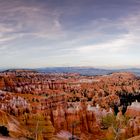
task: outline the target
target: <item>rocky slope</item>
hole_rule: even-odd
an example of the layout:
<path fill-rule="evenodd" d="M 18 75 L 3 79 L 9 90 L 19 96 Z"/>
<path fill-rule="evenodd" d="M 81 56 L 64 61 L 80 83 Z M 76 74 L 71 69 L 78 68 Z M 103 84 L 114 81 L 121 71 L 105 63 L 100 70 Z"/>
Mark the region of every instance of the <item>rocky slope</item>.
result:
<path fill-rule="evenodd" d="M 127 140 L 140 140 L 140 136 L 138 136 L 134 137 Z"/>
<path fill-rule="evenodd" d="M 14 138 L 26 137 L 30 137 L 30 135 L 29 131 L 28 131 L 18 122 L 16 118 L 8 114 L 1 110 L 0 111 L 0 128 L 1 132 L 0 133 L 3 135 L 7 135 L 8 137 L 8 135 Z"/>

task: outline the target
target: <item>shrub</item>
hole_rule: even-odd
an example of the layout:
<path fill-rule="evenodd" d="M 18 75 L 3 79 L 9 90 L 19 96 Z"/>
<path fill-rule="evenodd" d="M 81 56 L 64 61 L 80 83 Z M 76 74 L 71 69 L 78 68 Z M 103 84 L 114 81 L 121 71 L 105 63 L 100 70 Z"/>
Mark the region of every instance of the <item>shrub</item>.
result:
<path fill-rule="evenodd" d="M 111 114 L 108 114 L 102 118 L 101 123 L 103 129 L 108 129 L 110 127 L 115 124 L 116 118 L 115 116 Z"/>

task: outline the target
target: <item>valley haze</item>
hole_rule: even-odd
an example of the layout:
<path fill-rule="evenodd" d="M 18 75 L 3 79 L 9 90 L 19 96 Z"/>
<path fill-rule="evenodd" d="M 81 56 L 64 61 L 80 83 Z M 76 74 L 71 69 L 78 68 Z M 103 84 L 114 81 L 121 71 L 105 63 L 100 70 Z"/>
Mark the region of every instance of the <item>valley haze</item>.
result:
<path fill-rule="evenodd" d="M 1 72 L 4 71 L 8 70 L 6 71 L 22 70 L 34 70 L 38 72 L 49 74 L 52 73 L 52 74 L 55 73 L 76 73 L 82 75 L 92 76 L 93 74 L 93 76 L 96 75 L 103 75 L 110 74 L 116 72 L 130 72 L 136 74 L 138 76 L 140 76 L 140 68 L 131 68 L 117 69 L 113 68 L 112 70 L 112 68 L 108 69 L 107 68 L 103 69 L 104 68 L 87 67 L 44 67 L 40 68 L 17 68 L 7 69 L 3 69 L 1 68 L 0 70 Z"/>

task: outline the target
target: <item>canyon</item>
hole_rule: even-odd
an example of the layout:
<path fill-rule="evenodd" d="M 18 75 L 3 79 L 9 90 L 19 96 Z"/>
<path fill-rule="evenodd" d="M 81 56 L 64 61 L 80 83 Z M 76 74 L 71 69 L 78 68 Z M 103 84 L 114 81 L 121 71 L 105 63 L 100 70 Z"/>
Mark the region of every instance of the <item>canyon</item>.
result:
<path fill-rule="evenodd" d="M 25 138 L 23 139 L 42 140 L 115 140 L 125 140 L 125 139 L 140 135 L 140 78 L 132 73 L 128 72 L 118 72 L 102 75 L 81 75 L 78 73 L 46 73 L 33 70 L 22 70 L 9 70 L 0 72 L 0 113 L 2 117 L 0 119 L 0 126 L 3 126 L 7 131 L 7 135 L 12 138 L 18 139 Z M 1 131 L 0 134 L 4 135 Z"/>

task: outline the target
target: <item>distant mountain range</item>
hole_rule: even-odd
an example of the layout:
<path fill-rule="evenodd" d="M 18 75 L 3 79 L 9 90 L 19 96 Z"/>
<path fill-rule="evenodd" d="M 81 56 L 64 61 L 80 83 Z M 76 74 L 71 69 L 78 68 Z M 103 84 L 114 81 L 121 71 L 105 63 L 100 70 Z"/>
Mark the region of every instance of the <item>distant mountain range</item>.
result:
<path fill-rule="evenodd" d="M 96 75 L 102 75 L 109 74 L 115 72 L 129 72 L 133 73 L 138 76 L 140 76 L 140 68 L 136 68 L 122 69 L 104 69 L 89 67 L 47 67 L 45 68 L 28 69 L 18 69 L 19 70 L 29 70 L 27 71 L 31 70 L 43 73 L 79 73 L 81 75 L 89 75 L 87 76 Z M 6 71 L 12 71 L 17 70 L 17 69 L 10 69 L 8 70 Z M 6 69 L 0 69 L 0 71 L 4 71 Z"/>
<path fill-rule="evenodd" d="M 124 69 L 102 69 L 98 68 L 86 67 L 48 67 L 46 68 L 38 68 L 37 71 L 47 73 L 78 73 L 82 75 L 102 75 L 109 74 L 115 72 L 130 72 L 135 74 L 139 76 L 140 76 L 140 69 L 136 68 Z"/>

